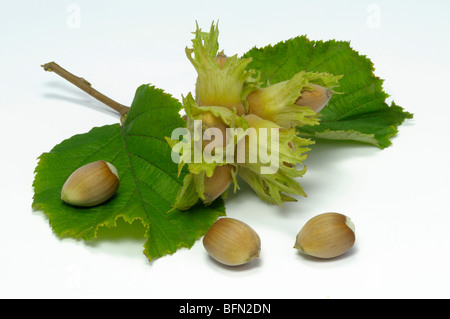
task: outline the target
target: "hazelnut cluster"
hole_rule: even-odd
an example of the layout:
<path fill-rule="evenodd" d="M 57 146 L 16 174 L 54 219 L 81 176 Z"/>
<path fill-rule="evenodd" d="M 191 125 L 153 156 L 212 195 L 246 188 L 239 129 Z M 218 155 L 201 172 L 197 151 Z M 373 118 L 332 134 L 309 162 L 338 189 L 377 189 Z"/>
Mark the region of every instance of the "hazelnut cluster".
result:
<path fill-rule="evenodd" d="M 188 209 L 200 201 L 207 205 L 226 192 L 233 182 L 235 191 L 239 188 L 236 176 L 242 178 L 264 202 L 281 205 L 287 201 L 296 201 L 295 196 L 306 196 L 297 178 L 304 175 L 306 169 L 302 164 L 313 141 L 298 136 L 296 128 L 305 125 L 317 125 L 319 121 L 318 113 L 323 109 L 330 99 L 341 77 L 330 74 L 301 71 L 288 80 L 273 84 L 261 82 L 259 73 L 251 68 L 252 58 L 240 58 L 236 55 L 226 56 L 223 51 L 219 52 L 217 24 L 212 23 L 209 33 L 203 32 L 197 27 L 192 48 L 186 48 L 186 54 L 198 73 L 195 90 L 195 98 L 190 92 L 183 100 L 187 131 L 192 138 L 186 141 L 179 162 L 179 173 L 186 164 L 190 173 L 185 176 L 182 188 L 173 207 L 182 210 Z M 222 137 L 199 142 L 199 136 L 214 135 L 208 132 L 215 129 Z M 173 149 L 181 141 L 167 137 L 166 139 Z M 200 160 L 193 157 L 200 148 Z M 205 150 L 209 150 L 210 158 L 205 157 Z M 220 146 L 212 148 L 212 144 Z"/>

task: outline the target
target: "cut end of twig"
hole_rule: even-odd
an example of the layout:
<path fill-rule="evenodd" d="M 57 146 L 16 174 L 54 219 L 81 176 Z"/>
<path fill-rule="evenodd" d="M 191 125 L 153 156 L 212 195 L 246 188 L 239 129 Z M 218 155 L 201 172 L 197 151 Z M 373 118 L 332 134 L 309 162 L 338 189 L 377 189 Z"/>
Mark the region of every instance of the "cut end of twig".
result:
<path fill-rule="evenodd" d="M 53 71 L 52 68 L 52 64 L 53 66 L 54 62 L 51 62 L 41 65 L 45 71 L 49 71 L 49 72 Z"/>

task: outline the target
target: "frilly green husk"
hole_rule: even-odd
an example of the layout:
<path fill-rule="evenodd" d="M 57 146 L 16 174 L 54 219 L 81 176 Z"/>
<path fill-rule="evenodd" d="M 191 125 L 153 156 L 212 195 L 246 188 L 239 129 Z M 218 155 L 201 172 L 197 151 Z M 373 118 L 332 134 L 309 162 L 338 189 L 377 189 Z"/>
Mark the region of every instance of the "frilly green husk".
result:
<path fill-rule="evenodd" d="M 206 196 L 205 182 L 208 177 L 208 185 L 215 185 L 214 176 L 219 175 L 223 180 L 224 174 L 213 174 L 219 166 L 222 171 L 230 172 L 225 177 L 226 187 L 220 191 L 226 195 L 226 188 L 234 182 L 234 192 L 238 189 L 237 176 L 241 177 L 264 202 L 281 205 L 287 201 L 297 201 L 296 196 L 307 196 L 297 180 L 305 174 L 306 170 L 303 164 L 309 150 L 308 146 L 314 143 L 310 140 L 298 137 L 296 131 L 296 126 L 318 125 L 320 118 L 310 107 L 295 105 L 296 100 L 301 96 L 303 91 L 312 89 L 311 84 L 321 85 L 331 90 L 337 86 L 340 77 L 325 73 L 299 72 L 289 80 L 272 85 L 259 82 L 259 71 L 248 69 L 252 58 L 240 58 L 236 55 L 229 57 L 219 51 L 218 36 L 218 25 L 213 22 L 208 33 L 203 31 L 197 26 L 191 48 L 186 48 L 186 54 L 198 73 L 194 97 L 190 92 L 183 100 L 183 106 L 187 116 L 186 131 L 185 137 L 191 138 L 182 140 L 166 138 L 173 151 L 180 154 L 179 175 L 186 164 L 188 168 L 188 174 L 184 177 L 183 186 L 174 204 L 174 209 L 186 210 L 201 201 L 206 205 L 211 204 L 210 195 Z M 238 133 L 231 139 L 229 135 L 222 141 L 226 144 L 214 149 L 214 157 L 206 157 L 203 151 L 211 146 L 212 142 L 206 143 L 200 139 L 214 124 L 225 135 L 228 128 L 235 129 Z M 266 156 L 261 156 L 259 149 L 265 144 Z M 244 156 L 239 157 L 239 149 L 246 151 Z M 262 128 L 272 133 L 260 134 Z M 201 119 L 203 125 L 195 127 Z M 216 183 L 225 182 L 221 180 Z"/>

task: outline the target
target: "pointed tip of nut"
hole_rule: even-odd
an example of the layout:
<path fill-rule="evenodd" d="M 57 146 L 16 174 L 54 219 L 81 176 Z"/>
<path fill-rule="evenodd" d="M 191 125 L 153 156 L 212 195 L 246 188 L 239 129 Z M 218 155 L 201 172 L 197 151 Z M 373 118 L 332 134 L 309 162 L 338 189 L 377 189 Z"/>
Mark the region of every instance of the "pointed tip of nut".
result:
<path fill-rule="evenodd" d="M 298 250 L 302 253 L 303 253 L 303 249 L 301 247 L 298 243 L 297 241 L 296 241 L 293 247 L 293 248 Z"/>
<path fill-rule="evenodd" d="M 327 94 L 328 98 L 330 99 L 334 93 L 332 90 L 328 89 Z"/>
<path fill-rule="evenodd" d="M 222 51 L 218 53 L 215 59 L 215 60 L 219 65 L 221 69 L 223 69 L 226 61 L 227 60 L 227 56 L 224 53 L 224 51 Z"/>

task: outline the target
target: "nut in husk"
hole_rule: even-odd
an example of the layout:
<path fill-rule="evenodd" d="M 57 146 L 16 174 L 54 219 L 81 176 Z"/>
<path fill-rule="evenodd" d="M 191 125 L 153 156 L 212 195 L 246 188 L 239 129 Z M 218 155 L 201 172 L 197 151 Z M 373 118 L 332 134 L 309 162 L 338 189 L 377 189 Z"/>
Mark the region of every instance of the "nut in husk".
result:
<path fill-rule="evenodd" d="M 345 253 L 354 245 L 355 239 L 355 230 L 353 222 L 347 216 L 336 213 L 325 213 L 316 216 L 309 220 L 303 227 L 298 234 L 296 240 L 295 247 L 303 254 L 326 259 L 337 257 Z"/>
<path fill-rule="evenodd" d="M 69 177 L 63 186 L 61 193 L 61 199 L 67 203 L 77 206 L 88 207 L 95 206 L 104 202 L 114 195 L 119 185 L 118 173 L 115 167 L 111 164 L 105 161 L 100 160 L 95 162 L 90 163 L 83 166 L 74 171 Z"/>
<path fill-rule="evenodd" d="M 204 195 L 205 199 L 202 201 L 206 204 L 212 203 L 216 199 L 224 193 L 229 187 L 233 180 L 232 171 L 236 169 L 234 166 L 227 164 L 229 165 L 218 166 L 216 167 L 212 176 L 207 178 L 205 175 L 204 182 Z"/>
<path fill-rule="evenodd" d="M 333 95 L 333 91 L 324 87 L 317 85 L 313 84 L 309 84 L 312 88 L 312 90 L 307 90 L 303 91 L 301 96 L 296 100 L 295 104 L 299 106 L 308 106 L 318 114 L 327 104 Z"/>

